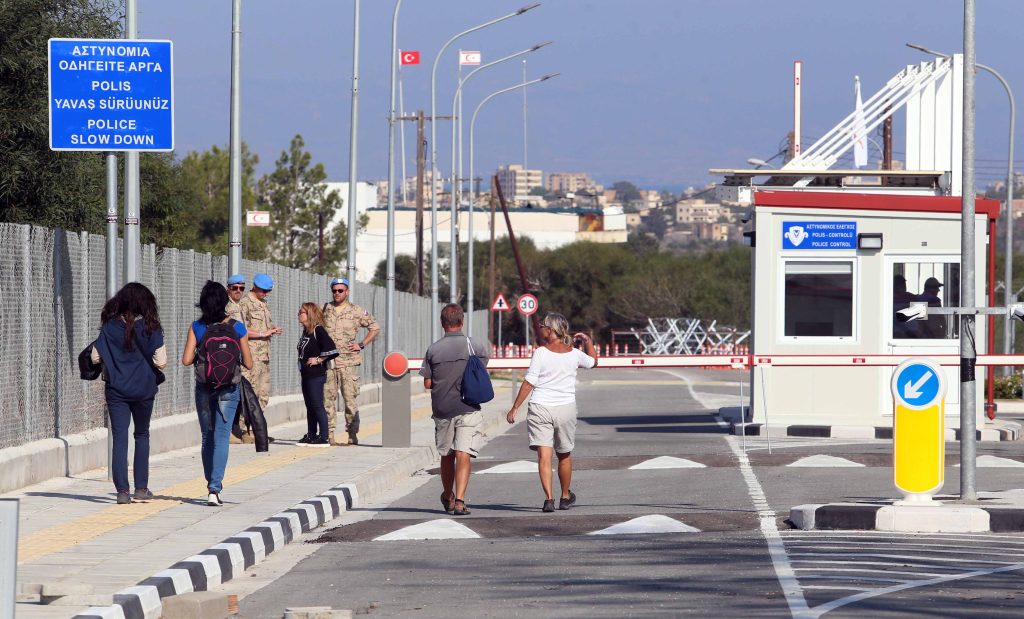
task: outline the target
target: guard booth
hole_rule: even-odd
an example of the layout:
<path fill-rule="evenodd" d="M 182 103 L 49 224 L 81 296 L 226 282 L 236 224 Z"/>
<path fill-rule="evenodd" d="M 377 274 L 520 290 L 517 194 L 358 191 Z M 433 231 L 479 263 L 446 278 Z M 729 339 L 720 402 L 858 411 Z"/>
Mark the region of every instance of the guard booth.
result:
<path fill-rule="evenodd" d="M 954 315 L 930 315 L 927 321 L 899 322 L 894 315 L 913 301 L 926 301 L 931 306 L 960 306 L 960 197 L 804 191 L 759 190 L 753 193 L 753 353 L 756 358 L 782 355 L 830 356 L 883 355 L 918 356 L 959 353 L 959 323 Z M 891 367 L 816 367 L 811 360 L 800 366 L 759 365 L 752 370 L 752 421 L 782 425 L 803 424 L 857 426 L 892 426 Z M 974 288 L 979 305 L 990 299 L 995 229 L 1000 204 L 990 200 L 977 200 L 975 224 L 976 258 Z M 959 417 L 959 390 L 951 389 L 946 398 L 946 416 Z M 975 333 L 979 352 L 986 351 L 988 320 L 978 319 Z M 943 367 L 949 385 L 959 384 L 958 367 Z M 978 425 L 982 425 L 984 389 L 978 389 Z M 978 367 L 977 380 L 982 385 L 987 369 Z"/>

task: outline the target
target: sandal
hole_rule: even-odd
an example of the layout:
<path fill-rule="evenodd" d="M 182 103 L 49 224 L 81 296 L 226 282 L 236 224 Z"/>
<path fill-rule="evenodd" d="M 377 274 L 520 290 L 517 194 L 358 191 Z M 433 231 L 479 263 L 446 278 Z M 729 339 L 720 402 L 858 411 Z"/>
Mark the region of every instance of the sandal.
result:
<path fill-rule="evenodd" d="M 446 514 L 452 514 L 454 510 L 454 502 L 452 497 L 446 498 L 443 492 L 440 497 L 441 502 L 444 510 Z"/>
<path fill-rule="evenodd" d="M 452 514 L 461 516 L 464 515 L 468 515 L 472 512 L 466 507 L 464 500 L 460 499 L 455 499 L 453 505 L 453 509 Z"/>

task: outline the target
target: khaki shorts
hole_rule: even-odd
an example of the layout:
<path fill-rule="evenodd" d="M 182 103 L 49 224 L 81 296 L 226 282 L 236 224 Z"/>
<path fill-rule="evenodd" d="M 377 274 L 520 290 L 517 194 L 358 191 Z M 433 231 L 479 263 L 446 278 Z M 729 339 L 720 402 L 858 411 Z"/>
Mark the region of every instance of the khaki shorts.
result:
<path fill-rule="evenodd" d="M 535 449 L 539 447 L 553 447 L 556 452 L 561 454 L 573 452 L 577 420 L 577 409 L 575 403 L 557 406 L 547 406 L 530 403 L 528 409 L 527 422 L 530 449 Z"/>
<path fill-rule="evenodd" d="M 453 451 L 460 451 L 466 453 L 475 458 L 481 445 L 483 436 L 478 430 L 483 420 L 481 412 L 477 411 L 464 414 L 448 419 L 434 418 L 436 447 L 441 456 L 447 456 Z"/>

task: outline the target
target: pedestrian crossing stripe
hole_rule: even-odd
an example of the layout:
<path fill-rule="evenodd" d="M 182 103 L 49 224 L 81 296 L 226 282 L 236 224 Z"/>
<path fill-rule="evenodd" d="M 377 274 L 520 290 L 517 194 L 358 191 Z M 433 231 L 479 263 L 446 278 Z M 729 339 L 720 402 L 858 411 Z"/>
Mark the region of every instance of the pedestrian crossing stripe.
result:
<path fill-rule="evenodd" d="M 662 515 L 649 515 L 632 519 L 588 534 L 589 535 L 618 535 L 641 534 L 655 534 L 689 532 L 700 532 L 700 530 L 672 518 Z"/>
<path fill-rule="evenodd" d="M 707 468 L 704 464 L 681 458 L 666 456 L 660 456 L 637 464 L 629 467 L 630 470 L 667 469 L 692 468 Z"/>
<path fill-rule="evenodd" d="M 844 458 L 833 456 L 821 454 L 802 458 L 787 465 L 789 467 L 835 468 L 846 467 L 864 467 L 863 464 L 854 462 Z"/>
<path fill-rule="evenodd" d="M 438 519 L 418 524 L 407 526 L 387 534 L 374 538 L 375 541 L 437 540 L 446 539 L 469 539 L 480 538 L 480 535 L 464 525 L 451 519 Z"/>
<path fill-rule="evenodd" d="M 521 460 L 497 465 L 493 467 L 477 472 L 477 474 L 498 474 L 521 473 L 537 473 L 537 462 Z"/>

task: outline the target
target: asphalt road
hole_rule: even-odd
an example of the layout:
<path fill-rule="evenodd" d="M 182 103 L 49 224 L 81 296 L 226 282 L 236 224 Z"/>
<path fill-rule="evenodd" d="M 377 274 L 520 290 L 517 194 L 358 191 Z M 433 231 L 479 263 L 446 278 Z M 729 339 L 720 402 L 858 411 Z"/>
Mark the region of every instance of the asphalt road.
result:
<path fill-rule="evenodd" d="M 770 447 L 765 439 L 732 437 L 712 413 L 739 400 L 741 372 L 698 370 L 597 370 L 582 374 L 577 396 L 580 410 L 573 487 L 579 502 L 571 510 L 541 513 L 542 495 L 522 422 L 490 442 L 476 461 L 467 499 L 472 515 L 454 518 L 440 511 L 437 471 L 424 471 L 408 483 L 409 490 L 366 519 L 327 531 L 314 540 L 318 548 L 276 580 L 243 598 L 239 608 L 242 617 L 281 617 L 287 606 L 330 606 L 378 617 L 532 617 L 821 616 L 1020 616 L 1024 608 L 1024 535 L 914 535 L 790 530 L 786 522 L 792 505 L 893 496 L 888 442 L 821 439 L 775 439 Z M 1024 487 L 1019 468 L 981 468 L 977 477 L 980 491 Z M 1024 465 L 1024 449 L 1020 445 L 981 443 L 978 451 Z M 957 491 L 956 444 L 949 443 L 946 492 Z M 841 458 L 822 463 L 818 456 Z"/>

